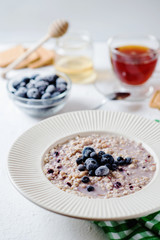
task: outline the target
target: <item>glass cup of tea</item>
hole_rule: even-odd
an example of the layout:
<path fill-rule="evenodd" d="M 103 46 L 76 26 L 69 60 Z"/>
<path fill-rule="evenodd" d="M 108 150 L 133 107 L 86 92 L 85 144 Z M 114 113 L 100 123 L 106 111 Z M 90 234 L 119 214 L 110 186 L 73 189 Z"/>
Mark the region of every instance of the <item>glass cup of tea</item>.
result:
<path fill-rule="evenodd" d="M 153 87 L 149 81 L 155 69 L 158 59 L 159 41 L 153 36 L 147 36 L 142 37 L 124 36 L 118 36 L 110 38 L 108 41 L 110 56 L 112 67 L 115 74 L 119 81 L 119 90 L 125 92 L 131 92 L 131 96 L 127 100 L 136 101 L 143 100 L 151 95 L 153 91 Z"/>
<path fill-rule="evenodd" d="M 96 75 L 93 64 L 93 51 L 92 42 L 89 33 L 86 31 L 76 31 L 72 32 L 69 32 L 62 37 L 56 40 L 56 56 L 54 65 L 57 71 L 62 72 L 68 75 L 73 82 L 80 83 L 90 83 L 95 81 L 96 77 Z"/>

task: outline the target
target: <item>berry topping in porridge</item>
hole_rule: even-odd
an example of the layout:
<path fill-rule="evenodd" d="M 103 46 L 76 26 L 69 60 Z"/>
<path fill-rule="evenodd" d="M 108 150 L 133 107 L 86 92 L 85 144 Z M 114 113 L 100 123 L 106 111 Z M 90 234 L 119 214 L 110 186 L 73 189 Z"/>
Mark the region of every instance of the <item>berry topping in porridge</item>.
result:
<path fill-rule="evenodd" d="M 87 168 L 83 165 L 81 163 L 78 167 L 78 170 L 81 171 L 85 171 L 86 169 Z"/>
<path fill-rule="evenodd" d="M 46 76 L 40 76 L 39 74 L 35 74 L 35 75 L 29 77 L 25 77 L 17 79 L 13 82 L 12 87 L 12 93 L 17 96 L 19 97 L 31 99 L 47 99 L 55 97 L 59 95 L 67 90 L 67 82 L 59 76 L 55 74 L 53 74 Z"/>
<path fill-rule="evenodd" d="M 81 180 L 83 183 L 88 183 L 90 181 L 89 177 L 85 176 L 83 176 Z"/>
<path fill-rule="evenodd" d="M 107 176 L 109 173 L 109 168 L 106 166 L 102 166 L 98 167 L 95 171 L 95 175 L 98 176 Z"/>
<path fill-rule="evenodd" d="M 86 196 L 96 198 L 107 198 L 124 196 L 140 190 L 150 182 L 156 170 L 156 163 L 151 155 L 141 144 L 123 137 L 109 134 L 107 135 L 102 135 L 78 136 L 62 144 L 50 148 L 44 157 L 43 166 L 43 170 L 49 181 L 50 181 L 62 190 L 67 192 L 74 193 L 80 196 Z"/>
<path fill-rule="evenodd" d="M 92 192 L 90 191 L 94 191 L 94 187 L 90 185 L 87 186 L 87 191 Z"/>

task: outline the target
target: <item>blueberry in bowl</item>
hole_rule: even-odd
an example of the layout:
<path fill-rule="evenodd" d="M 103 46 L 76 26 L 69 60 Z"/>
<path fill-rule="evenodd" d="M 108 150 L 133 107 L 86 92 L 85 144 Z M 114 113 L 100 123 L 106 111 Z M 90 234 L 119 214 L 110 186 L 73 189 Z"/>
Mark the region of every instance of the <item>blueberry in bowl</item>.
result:
<path fill-rule="evenodd" d="M 7 88 L 9 96 L 16 105 L 17 106 L 26 113 L 32 116 L 37 117 L 48 117 L 53 115 L 62 109 L 65 104 L 70 92 L 71 88 L 71 82 L 70 78 L 66 75 L 61 73 L 56 72 L 55 74 L 43 75 L 36 74 L 28 76 L 18 76 L 15 78 L 8 81 Z"/>

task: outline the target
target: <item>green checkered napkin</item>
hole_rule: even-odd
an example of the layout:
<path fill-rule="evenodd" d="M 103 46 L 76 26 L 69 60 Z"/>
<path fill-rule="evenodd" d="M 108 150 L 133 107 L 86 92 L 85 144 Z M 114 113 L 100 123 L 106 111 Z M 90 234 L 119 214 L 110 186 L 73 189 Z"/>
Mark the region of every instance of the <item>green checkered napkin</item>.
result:
<path fill-rule="evenodd" d="M 95 224 L 102 228 L 106 235 L 108 239 L 113 240 L 119 240 L 117 239 L 126 240 L 138 240 L 145 239 L 160 240 L 160 211 L 155 213 L 154 213 L 147 216 L 136 219 L 134 219 L 123 221 L 104 221 L 106 222 L 100 221 L 94 221 Z M 160 119 L 155 121 L 160 123 Z"/>
<path fill-rule="evenodd" d="M 160 212 L 157 212 L 144 217 L 137 219 L 135 219 L 123 221 L 104 221 L 106 222 L 100 221 L 94 221 L 98 226 L 102 228 L 109 240 L 116 240 L 120 239 L 123 240 L 127 240 L 131 239 L 136 240 L 146 239 L 159 240 L 160 238 Z"/>

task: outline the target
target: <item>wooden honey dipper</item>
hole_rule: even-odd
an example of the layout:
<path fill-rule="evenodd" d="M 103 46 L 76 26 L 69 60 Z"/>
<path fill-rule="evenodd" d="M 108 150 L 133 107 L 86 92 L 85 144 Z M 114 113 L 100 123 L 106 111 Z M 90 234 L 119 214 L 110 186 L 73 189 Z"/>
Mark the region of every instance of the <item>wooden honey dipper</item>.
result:
<path fill-rule="evenodd" d="M 67 21 L 63 20 L 57 20 L 55 21 L 54 21 L 50 27 L 49 27 L 47 35 L 46 35 L 41 39 L 35 45 L 30 48 L 23 54 L 17 59 L 6 67 L 4 71 L 2 72 L 1 76 L 4 78 L 9 71 L 13 69 L 25 59 L 38 48 L 47 41 L 51 38 L 56 38 L 60 37 L 65 34 L 67 30 L 69 25 Z"/>

